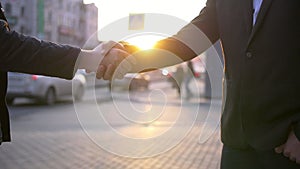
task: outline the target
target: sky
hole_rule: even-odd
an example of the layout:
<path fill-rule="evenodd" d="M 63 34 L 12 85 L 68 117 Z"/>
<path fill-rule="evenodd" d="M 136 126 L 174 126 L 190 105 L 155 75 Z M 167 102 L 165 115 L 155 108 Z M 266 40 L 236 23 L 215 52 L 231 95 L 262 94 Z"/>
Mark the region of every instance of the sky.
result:
<path fill-rule="evenodd" d="M 128 13 L 159 13 L 171 15 L 189 21 L 199 14 L 200 10 L 202 9 L 205 4 L 205 0 L 84 0 L 85 3 L 89 3 L 94 2 L 97 6 L 99 10 L 99 24 L 100 28 L 110 23 L 123 17 L 128 16 Z"/>
<path fill-rule="evenodd" d="M 190 21 L 199 14 L 200 10 L 204 7 L 206 0 L 84 0 L 85 3 L 95 3 L 98 8 L 98 29 L 100 30 L 117 21 L 122 18 L 127 17 L 131 13 L 154 13 L 165 14 L 176 17 L 185 21 L 188 22 Z M 104 40 L 108 40 L 105 37 Z M 180 29 L 178 27 L 177 31 Z M 176 30 L 173 31 L 176 32 Z"/>

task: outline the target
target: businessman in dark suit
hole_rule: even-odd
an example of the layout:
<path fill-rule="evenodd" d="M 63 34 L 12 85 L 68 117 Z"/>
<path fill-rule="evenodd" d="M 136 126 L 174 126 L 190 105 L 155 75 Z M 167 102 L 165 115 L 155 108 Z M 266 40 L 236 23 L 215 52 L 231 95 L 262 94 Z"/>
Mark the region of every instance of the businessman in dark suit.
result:
<path fill-rule="evenodd" d="M 206 6 L 194 20 L 172 37 L 159 41 L 153 51 L 138 52 L 133 54 L 137 60 L 136 71 L 145 68 L 155 68 L 180 63 L 167 54 L 155 49 L 168 51 L 185 61 L 193 58 L 204 51 L 219 39 L 223 48 L 225 63 L 226 98 L 224 110 L 221 121 L 221 139 L 224 144 L 221 165 L 223 169 L 247 168 L 256 169 L 264 168 L 288 169 L 300 168 L 300 112 L 300 80 L 299 75 L 300 53 L 300 0 L 207 0 Z M 99 78 L 106 71 L 98 72 Z M 207 38 L 211 43 L 206 42 Z"/>
<path fill-rule="evenodd" d="M 10 132 L 9 115 L 5 101 L 5 99 L 7 88 L 7 71 L 53 76 L 68 79 L 72 79 L 77 69 L 86 69 L 90 71 L 100 71 L 104 66 L 99 66 L 100 63 L 107 66 L 103 68 L 108 69 L 107 73 L 111 74 L 114 70 L 114 66 L 122 61 L 126 56 L 128 54 L 119 50 L 120 49 L 106 50 L 117 44 L 110 42 L 105 42 L 99 45 L 93 50 L 85 50 L 67 45 L 56 44 L 51 42 L 47 42 L 39 40 L 33 37 L 25 36 L 17 32 L 9 30 L 9 26 L 0 3 L 0 82 L 0 144 L 3 142 L 7 142 L 11 141 Z M 107 57 L 106 61 L 102 61 L 104 56 Z M 123 76 L 121 73 L 118 78 Z M 124 70 L 128 68 L 123 66 Z M 112 57 L 117 55 L 119 57 Z M 103 74 L 105 78 L 107 75 Z"/>

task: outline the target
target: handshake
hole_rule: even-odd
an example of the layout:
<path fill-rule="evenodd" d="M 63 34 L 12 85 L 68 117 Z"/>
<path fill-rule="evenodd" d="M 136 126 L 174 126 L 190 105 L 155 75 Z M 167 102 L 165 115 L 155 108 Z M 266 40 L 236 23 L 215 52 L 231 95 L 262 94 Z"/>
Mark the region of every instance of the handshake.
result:
<path fill-rule="evenodd" d="M 88 72 L 95 72 L 98 79 L 110 80 L 115 79 L 120 79 L 124 77 L 127 73 L 136 73 L 153 70 L 178 64 L 183 62 L 184 60 L 173 53 L 165 49 L 160 48 L 157 46 L 150 50 L 139 51 L 137 47 L 129 44 L 125 42 L 119 42 L 107 41 L 100 44 L 92 50 L 82 50 L 79 56 L 78 69 L 84 69 Z"/>
<path fill-rule="evenodd" d="M 106 41 L 108 42 L 103 42 L 96 47 L 92 50 L 86 50 L 82 49 L 79 55 L 78 69 L 84 69 L 88 72 L 95 72 L 98 79 L 104 78 L 104 80 L 121 79 L 128 73 L 132 72 L 133 68 L 137 61 L 131 56 L 130 51 L 126 50 L 124 43 L 121 42 L 119 43 L 112 41 Z"/>

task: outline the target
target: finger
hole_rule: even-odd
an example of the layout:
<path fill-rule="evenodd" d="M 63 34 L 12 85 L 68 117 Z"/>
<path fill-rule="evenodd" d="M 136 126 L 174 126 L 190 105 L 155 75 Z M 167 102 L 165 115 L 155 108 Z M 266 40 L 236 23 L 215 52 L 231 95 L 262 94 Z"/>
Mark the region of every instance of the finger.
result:
<path fill-rule="evenodd" d="M 114 69 L 115 66 L 113 64 L 109 64 L 103 77 L 105 81 L 106 80 L 111 80 L 113 75 Z"/>
<path fill-rule="evenodd" d="M 122 60 L 128 57 L 130 54 L 124 50 L 120 49 L 118 49 L 114 48 L 112 51 L 112 52 L 114 55 L 119 56 L 120 59 Z"/>
<path fill-rule="evenodd" d="M 102 48 L 110 50 L 112 49 L 116 49 L 125 50 L 125 47 L 120 43 L 113 41 L 106 41 L 108 42 L 104 42 L 102 46 Z"/>
<path fill-rule="evenodd" d="M 119 49 L 113 49 L 111 50 L 110 50 L 107 56 L 102 60 L 101 64 L 107 66 L 107 68 L 103 76 L 103 77 L 105 80 L 109 80 L 113 77 L 115 69 L 119 68 L 121 63 L 123 64 L 124 58 L 126 58 L 129 54 L 126 52 Z M 123 74 L 125 73 L 121 74 L 120 75 L 116 74 L 116 78 L 121 78 L 125 75 Z M 131 69 L 130 64 L 129 64 L 125 62 L 124 61 L 124 65 L 127 65 L 127 69 Z M 113 66 L 108 69 L 108 65 L 110 65 L 112 64 Z M 124 72 L 126 73 L 129 71 Z"/>
<path fill-rule="evenodd" d="M 108 42 L 103 42 L 96 47 L 95 46 L 94 51 L 99 52 L 102 56 L 106 56 L 109 52 L 117 43 L 118 42 L 110 41 L 106 41 Z M 118 46 L 119 48 L 119 45 Z"/>
<path fill-rule="evenodd" d="M 291 155 L 291 151 L 284 149 L 283 154 L 284 156 L 289 158 Z"/>
<path fill-rule="evenodd" d="M 113 48 L 113 46 L 118 42 L 110 41 L 106 41 L 101 43 L 99 45 L 93 49 L 97 51 L 102 51 L 104 49 L 111 50 L 109 49 Z"/>
<path fill-rule="evenodd" d="M 101 64 L 98 68 L 96 75 L 96 78 L 99 79 L 103 78 L 104 75 L 106 70 L 106 66 L 102 65 Z"/>
<path fill-rule="evenodd" d="M 284 144 L 280 146 L 275 148 L 275 152 L 279 154 L 283 152 L 285 145 L 286 144 Z"/>
<path fill-rule="evenodd" d="M 117 65 L 129 55 L 128 53 L 122 50 L 118 49 L 111 49 L 106 55 L 102 61 L 101 63 L 105 64 L 106 65 L 110 64 L 111 63 L 115 63 L 113 64 Z"/>
<path fill-rule="evenodd" d="M 116 55 L 116 56 L 112 58 L 112 63 L 113 61 L 114 65 L 120 65 L 120 64 L 125 58 L 124 54 L 119 52 L 118 51 L 118 55 Z"/>
<path fill-rule="evenodd" d="M 125 67 L 129 70 L 130 68 L 130 71 L 132 66 L 126 61 L 123 59 L 128 55 L 127 53 L 120 50 L 115 50 L 111 52 L 108 54 L 113 56 L 107 57 L 109 59 L 105 59 L 103 62 L 103 64 L 107 65 L 112 64 L 114 64 L 115 68 L 116 69 L 121 67 Z"/>
<path fill-rule="evenodd" d="M 113 48 L 122 49 L 120 50 L 125 50 L 125 48 L 121 43 L 117 43 L 113 46 Z"/>

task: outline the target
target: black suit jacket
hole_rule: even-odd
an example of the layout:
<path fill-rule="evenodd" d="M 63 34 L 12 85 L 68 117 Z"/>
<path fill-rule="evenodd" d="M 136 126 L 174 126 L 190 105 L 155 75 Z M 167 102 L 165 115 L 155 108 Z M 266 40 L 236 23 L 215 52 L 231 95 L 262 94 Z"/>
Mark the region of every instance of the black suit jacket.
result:
<path fill-rule="evenodd" d="M 10 134 L 9 117 L 8 111 L 6 106 L 5 99 L 7 87 L 7 71 L 16 72 L 20 72 L 25 73 L 46 75 L 59 77 L 68 79 L 72 78 L 76 70 L 76 66 L 75 64 L 80 51 L 80 48 L 73 47 L 66 45 L 59 45 L 54 43 L 42 41 L 32 37 L 25 36 L 14 31 L 8 31 L 5 26 L 4 22 L 0 22 L 0 117 L 2 136 L 2 141 L 6 142 L 11 140 Z M 0 11 L 0 19 L 4 19 L 4 15 Z"/>
<path fill-rule="evenodd" d="M 210 46 L 201 41 L 196 42 L 199 48 L 191 50 L 190 46 L 195 45 L 195 34 L 190 27 L 195 27 L 203 32 L 212 43 L 220 39 L 222 44 L 225 62 L 226 97 L 224 110 L 221 121 L 221 133 L 222 141 L 227 145 L 238 148 L 247 148 L 250 146 L 259 149 L 271 149 L 285 142 L 292 127 L 295 131 L 296 135 L 300 140 L 300 80 L 299 76 L 300 58 L 300 0 L 263 0 L 256 24 L 252 27 L 252 6 L 251 1 L 237 0 L 208 0 L 206 6 L 196 18 L 173 37 L 162 40 L 155 47 L 168 50 L 179 56 L 184 60 L 192 59 Z M 206 39 L 200 36 L 196 37 L 201 40 Z"/>

